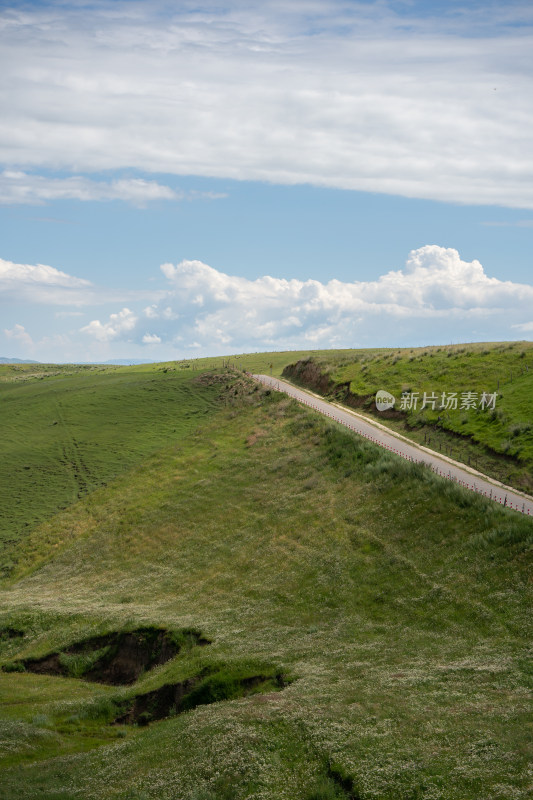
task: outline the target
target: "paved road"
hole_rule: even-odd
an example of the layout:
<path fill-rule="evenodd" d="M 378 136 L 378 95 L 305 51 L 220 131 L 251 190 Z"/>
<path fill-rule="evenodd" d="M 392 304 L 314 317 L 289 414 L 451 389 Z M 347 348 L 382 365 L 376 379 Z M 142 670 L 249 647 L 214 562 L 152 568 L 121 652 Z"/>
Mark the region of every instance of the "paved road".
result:
<path fill-rule="evenodd" d="M 374 423 L 361 415 L 324 400 L 283 380 L 263 375 L 253 375 L 253 377 L 268 386 L 286 393 L 300 402 L 314 409 L 349 428 L 360 435 L 408 460 L 425 463 L 435 472 L 443 477 L 454 481 L 499 503 L 522 513 L 533 516 L 533 498 L 501 484 L 474 470 L 466 467 L 447 457 L 436 453 L 396 435 L 378 423 Z"/>

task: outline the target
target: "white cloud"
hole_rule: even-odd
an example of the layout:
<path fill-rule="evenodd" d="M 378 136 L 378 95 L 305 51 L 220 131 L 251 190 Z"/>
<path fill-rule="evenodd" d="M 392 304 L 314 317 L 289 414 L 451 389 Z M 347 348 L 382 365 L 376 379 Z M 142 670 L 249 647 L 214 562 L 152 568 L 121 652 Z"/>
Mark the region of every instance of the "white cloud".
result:
<path fill-rule="evenodd" d="M 23 326 L 19 324 L 15 324 L 12 329 L 4 329 L 4 333 L 7 338 L 18 342 L 24 347 L 28 347 L 32 348 L 34 344 L 32 339 Z"/>
<path fill-rule="evenodd" d="M 200 261 L 161 264 L 161 270 L 168 282 L 167 288 L 146 300 L 141 296 L 118 311 L 104 316 L 95 311 L 93 320 L 74 331 L 67 327 L 78 312 L 69 307 L 56 315 L 58 330 L 49 327 L 46 338 L 33 342 L 21 317 L 4 328 L 4 336 L 21 350 L 31 348 L 39 359 L 55 360 L 97 359 L 112 346 L 114 357 L 141 357 L 147 346 L 156 346 L 162 357 L 173 358 L 191 349 L 201 354 L 337 347 L 372 347 L 508 339 L 532 334 L 533 286 L 495 279 L 486 274 L 479 260 L 463 261 L 456 249 L 427 245 L 411 251 L 403 268 L 390 271 L 373 281 L 341 281 L 334 278 L 326 282 L 264 276 L 252 280 L 220 271 Z M 97 304 L 120 296 L 120 289 L 104 301 L 87 282 L 45 265 L 19 265 L 0 260 L 0 287 L 10 300 L 9 290 L 20 300 L 26 291 L 28 302 L 38 299 L 42 303 L 47 291 L 66 293 L 61 296 L 65 304 L 70 293 L 87 292 Z M 58 303 L 58 297 L 52 293 L 50 303 Z"/>
<path fill-rule="evenodd" d="M 103 3 L 54 9 L 39 5 L 0 11 L 2 115 L 0 121 L 0 160 L 8 165 L 87 172 L 127 168 L 153 172 L 262 180 L 287 184 L 304 183 L 441 200 L 533 208 L 533 120 L 532 17 L 529 5 L 512 3 L 447 10 L 447 15 L 416 17 L 417 4 L 406 4 L 370 3 L 323 0 L 282 5 L 274 0 L 218 6 L 212 3 L 163 4 L 155 0 L 130 4 Z M 172 189 L 148 181 L 107 184 L 76 178 L 43 182 L 20 178 L 33 202 L 46 199 L 46 193 L 79 197 L 107 192 L 136 203 L 171 193 Z M 12 178 L 6 194 L 16 203 L 17 177 Z"/>
<path fill-rule="evenodd" d="M 150 319 L 159 319 L 159 318 L 168 320 L 171 319 L 176 319 L 177 315 L 175 314 L 170 306 L 163 308 L 158 308 L 157 304 L 152 304 L 144 309 L 143 312 L 146 317 Z"/>
<path fill-rule="evenodd" d="M 533 321 L 523 323 L 515 324 L 511 326 L 512 328 L 517 329 L 525 333 L 528 333 L 533 332 Z"/>
<path fill-rule="evenodd" d="M 189 200 L 201 199 L 202 200 L 213 200 L 224 199 L 228 197 L 228 194 L 224 192 L 204 191 L 191 190 L 191 191 L 187 193 L 186 198 Z"/>
<path fill-rule="evenodd" d="M 374 281 L 345 283 L 335 279 L 325 283 L 314 280 L 303 281 L 265 276 L 253 281 L 225 274 L 199 261 L 183 261 L 177 265 L 163 264 L 161 270 L 172 285 L 173 311 L 179 314 L 179 324 L 164 323 L 155 306 L 151 307 L 154 319 L 159 316 L 159 333 L 174 334 L 176 342 L 195 340 L 205 348 L 217 346 L 223 350 L 344 346 L 356 346 L 368 342 L 375 346 L 390 344 L 416 330 L 416 337 L 434 338 L 439 332 L 443 341 L 457 340 L 462 329 L 467 336 L 480 327 L 502 325 L 507 333 L 514 320 L 528 319 L 533 302 L 533 286 L 512 283 L 487 276 L 478 261 L 464 262 L 455 249 L 428 245 L 410 252 L 404 269 L 389 272 Z"/>
<path fill-rule="evenodd" d="M 72 199 L 86 201 L 122 200 L 138 206 L 145 206 L 147 202 L 157 200 L 180 200 L 184 195 L 156 182 L 139 179 L 121 179 L 108 182 L 96 181 L 80 176 L 61 178 L 44 177 L 11 170 L 6 170 L 0 173 L 0 205 L 25 204 L 41 205 L 48 201 Z"/>
<path fill-rule="evenodd" d="M 326 284 L 313 280 L 306 281 L 281 279 L 265 276 L 253 281 L 240 277 L 226 275 L 199 261 L 183 261 L 177 265 L 163 264 L 160 269 L 176 288 L 182 304 L 198 304 L 198 297 L 202 298 L 201 306 L 208 311 L 214 307 L 243 307 L 245 318 L 251 315 L 255 326 L 258 312 L 268 306 L 289 308 L 296 313 L 284 319 L 284 324 L 291 323 L 301 327 L 300 313 L 308 316 L 318 310 L 341 312 L 385 310 L 398 315 L 414 313 L 423 316 L 434 316 L 441 313 L 448 314 L 452 309 L 471 311 L 475 309 L 507 308 L 512 303 L 527 304 L 533 300 L 533 287 L 513 283 L 486 276 L 480 261 L 464 262 L 455 249 L 427 245 L 410 253 L 404 270 L 392 271 L 375 281 L 346 283 L 333 279 Z"/>
<path fill-rule="evenodd" d="M 31 302 L 42 304 L 79 304 L 85 302 L 92 289 L 92 284 L 87 280 L 75 277 L 53 267 L 40 264 L 34 265 L 20 264 L 0 259 L 0 291 L 4 301 Z"/>
<path fill-rule="evenodd" d="M 108 322 L 103 323 L 98 320 L 91 321 L 88 325 L 81 328 L 81 332 L 86 333 L 100 342 L 109 342 L 117 338 L 120 338 L 129 333 L 134 329 L 138 319 L 134 312 L 127 308 L 123 308 L 120 312 L 111 314 Z"/>
<path fill-rule="evenodd" d="M 0 258 L 0 294 L 4 302 L 25 304 L 30 303 L 49 305 L 84 306 L 111 303 L 129 303 L 138 301 L 159 300 L 167 295 L 166 291 L 156 290 L 112 289 L 95 286 L 88 280 L 76 277 L 50 266 L 39 264 L 34 265 L 14 263 Z M 70 309 L 56 313 L 65 316 L 78 316 L 80 312 Z M 158 311 L 153 313 L 166 313 Z"/>
<path fill-rule="evenodd" d="M 33 265 L 20 264 L 0 259 L 0 287 L 4 290 L 9 289 L 9 285 L 13 283 L 19 285 L 24 284 L 28 285 L 53 286 L 58 286 L 70 288 L 77 288 L 91 285 L 89 281 L 71 276 L 53 267 L 41 264 Z"/>

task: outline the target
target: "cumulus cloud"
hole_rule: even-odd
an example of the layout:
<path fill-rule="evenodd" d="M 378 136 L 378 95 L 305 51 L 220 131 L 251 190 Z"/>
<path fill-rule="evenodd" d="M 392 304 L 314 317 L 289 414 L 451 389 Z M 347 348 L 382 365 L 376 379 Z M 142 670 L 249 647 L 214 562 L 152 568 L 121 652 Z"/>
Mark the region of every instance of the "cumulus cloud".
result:
<path fill-rule="evenodd" d="M 0 259 L 0 279 L 2 290 L 9 289 L 9 284 L 13 283 L 16 284 L 59 286 L 71 288 L 77 288 L 91 285 L 89 281 L 71 276 L 57 269 L 50 266 L 40 264 L 34 265 L 28 265 L 20 264 Z"/>
<path fill-rule="evenodd" d="M 24 304 L 35 303 L 47 305 L 76 306 L 100 305 L 108 303 L 127 303 L 139 301 L 159 300 L 168 294 L 164 290 L 110 289 L 96 286 L 86 279 L 76 277 L 51 266 L 40 264 L 33 265 L 16 263 L 0 258 L 0 297 L 4 302 Z M 70 309 L 57 313 L 63 316 L 72 316 L 81 313 Z M 165 309 L 155 312 L 165 314 Z"/>
<path fill-rule="evenodd" d="M 441 200 L 533 208 L 533 120 L 532 19 L 526 3 L 492 4 L 488 15 L 482 4 L 448 8 L 445 15 L 416 17 L 420 4 L 328 0 L 280 5 L 276 0 L 225 5 L 149 2 L 104 3 L 63 5 L 59 14 L 44 3 L 0 11 L 2 115 L 0 121 L 0 160 L 6 164 L 87 172 L 123 168 L 154 172 L 270 181 L 287 184 L 302 183 Z M 24 196 L 43 201 L 45 192 L 78 196 L 111 193 L 134 202 L 169 195 L 170 189 L 155 183 L 79 184 L 64 181 L 45 187 L 38 179 L 17 195 L 17 177 L 6 178 L 11 203 Z"/>
<path fill-rule="evenodd" d="M 451 309 L 461 310 L 486 309 L 496 306 L 508 307 L 513 301 L 530 302 L 533 298 L 532 287 L 488 277 L 479 261 L 466 262 L 461 259 L 456 249 L 427 245 L 410 253 L 403 270 L 391 271 L 374 281 L 346 283 L 333 279 L 325 284 L 315 280 L 302 281 L 274 278 L 267 276 L 251 281 L 245 278 L 226 275 L 199 261 L 183 261 L 177 265 L 163 264 L 161 270 L 170 282 L 179 288 L 179 297 L 188 304 L 226 307 L 238 305 L 244 308 L 247 315 L 256 316 L 257 308 L 285 306 L 296 312 L 289 318 L 296 322 L 300 314 L 307 316 L 316 310 L 342 312 L 385 310 L 399 315 L 416 313 L 423 316 L 449 313 Z"/>
<path fill-rule="evenodd" d="M 120 312 L 111 314 L 108 321 L 103 323 L 99 320 L 93 320 L 87 325 L 81 328 L 81 332 L 86 333 L 98 341 L 105 343 L 124 336 L 130 333 L 134 329 L 138 319 L 134 312 L 127 308 L 123 308 Z"/>
<path fill-rule="evenodd" d="M 402 269 L 392 269 L 375 280 L 326 281 L 277 278 L 266 275 L 253 280 L 222 272 L 196 259 L 160 265 L 168 286 L 146 306 L 138 297 L 138 305 L 130 304 L 107 316 L 98 315 L 77 331 L 68 330 L 69 348 L 89 347 L 97 358 L 111 343 L 122 358 L 132 351 L 141 356 L 146 347 L 154 347 L 168 359 L 191 351 L 207 354 L 269 350 L 391 346 L 505 339 L 532 333 L 533 286 L 500 280 L 487 275 L 479 260 L 464 261 L 456 249 L 427 245 L 411 251 Z M 17 265 L 0 261 L 2 279 L 35 288 L 38 296 L 48 284 L 63 291 L 77 290 L 80 280 L 50 267 Z M 6 337 L 21 347 L 44 346 L 42 342 L 33 343 L 22 323 L 3 330 Z M 51 330 L 48 345 L 60 347 L 60 341 Z M 68 315 L 60 311 L 61 321 L 74 315 L 69 308 Z"/>
<path fill-rule="evenodd" d="M 326 283 L 314 280 L 305 281 L 264 276 L 254 280 L 225 274 L 200 261 L 183 261 L 175 265 L 166 262 L 160 268 L 173 289 L 162 305 L 153 304 L 144 312 L 157 327 L 157 335 L 181 345 L 192 341 L 206 349 L 217 347 L 225 352 L 238 350 L 373 345 L 391 345 L 412 333 L 415 338 L 440 336 L 442 341 L 456 340 L 461 334 L 478 338 L 474 332 L 499 325 L 508 333 L 511 325 L 519 326 L 521 317 L 529 321 L 533 298 L 533 287 L 488 277 L 479 261 L 463 261 L 456 249 L 427 245 L 411 252 L 403 269 L 390 271 L 375 281 L 344 282 L 334 279 Z M 529 331 L 528 322 L 521 327 Z"/>
<path fill-rule="evenodd" d="M 30 302 L 50 304 L 78 304 L 84 302 L 87 291 L 91 289 L 92 285 L 89 281 L 72 276 L 62 271 L 50 266 L 39 264 L 34 265 L 20 264 L 0 259 L 0 292 L 4 300 Z"/>
<path fill-rule="evenodd" d="M 152 319 L 175 319 L 176 315 L 170 306 L 163 308 L 159 308 L 156 303 L 144 308 L 143 312 L 147 318 Z"/>
<path fill-rule="evenodd" d="M 29 333 L 25 329 L 25 327 L 19 324 L 15 324 L 12 329 L 4 329 L 4 334 L 8 339 L 13 340 L 17 342 L 24 347 L 32 348 L 34 344 L 32 338 Z"/>

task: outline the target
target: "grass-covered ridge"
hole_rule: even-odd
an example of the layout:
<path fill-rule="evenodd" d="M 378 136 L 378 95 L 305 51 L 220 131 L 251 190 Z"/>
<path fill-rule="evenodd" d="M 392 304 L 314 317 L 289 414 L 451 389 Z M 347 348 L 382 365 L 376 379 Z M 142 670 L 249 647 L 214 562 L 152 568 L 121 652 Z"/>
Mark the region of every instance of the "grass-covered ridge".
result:
<path fill-rule="evenodd" d="M 3 795 L 10 798 L 58 797 L 207 800 L 253 798 L 297 800 L 358 797 L 362 800 L 527 798 L 529 794 L 530 584 L 528 580 L 533 524 L 360 440 L 280 395 L 241 383 L 238 393 L 230 385 L 222 402 L 188 435 L 178 437 L 33 530 L 18 546 L 18 566 L 0 596 L 0 657 L 3 664 L 39 657 L 113 630 L 153 628 L 202 631 L 210 646 L 192 647 L 141 675 L 136 684 L 120 688 L 72 678 L 18 672 L 0 673 Z M 133 708 L 162 687 L 179 684 L 204 674 L 204 693 L 221 692 L 220 702 L 205 704 L 146 725 L 112 724 L 117 707 Z M 261 676 L 273 682 L 268 693 L 239 693 L 238 684 Z M 210 398 L 210 385 L 194 384 Z M 276 675 L 287 675 L 283 687 L 276 685 Z"/>
<path fill-rule="evenodd" d="M 324 394 L 333 396 L 375 417 L 379 421 L 425 445 L 473 466 L 498 480 L 533 494 L 533 344 L 529 342 L 516 342 L 372 351 L 348 351 L 344 353 L 317 353 L 310 361 L 317 369 L 301 373 L 305 360 L 296 368 L 288 367 L 284 373 L 292 379 L 299 380 Z M 379 413 L 375 408 L 374 397 L 379 389 L 386 389 L 397 398 L 394 412 Z M 417 409 L 400 411 L 401 398 L 404 393 L 418 393 Z M 470 391 L 477 400 L 477 409 L 460 409 L 462 394 Z M 453 392 L 457 393 L 457 409 L 440 408 L 443 392 L 446 397 Z M 484 392 L 488 395 L 496 392 L 495 408 L 482 410 L 479 401 Z M 437 402 L 422 408 L 424 394 L 437 396 Z"/>

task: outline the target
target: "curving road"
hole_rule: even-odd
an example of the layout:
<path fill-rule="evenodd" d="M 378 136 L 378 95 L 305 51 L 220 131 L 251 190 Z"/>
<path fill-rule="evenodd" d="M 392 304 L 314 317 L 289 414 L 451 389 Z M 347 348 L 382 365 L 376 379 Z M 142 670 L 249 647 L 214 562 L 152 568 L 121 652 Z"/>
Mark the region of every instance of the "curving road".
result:
<path fill-rule="evenodd" d="M 286 381 L 264 375 L 253 375 L 252 377 L 271 388 L 284 392 L 295 399 L 370 440 L 377 445 L 385 448 L 408 460 L 424 463 L 440 476 L 454 481 L 503 505 L 525 514 L 533 516 L 533 498 L 498 482 L 445 456 L 438 454 L 391 431 L 384 426 L 348 409 L 327 401 L 312 393 L 294 386 Z"/>

